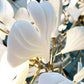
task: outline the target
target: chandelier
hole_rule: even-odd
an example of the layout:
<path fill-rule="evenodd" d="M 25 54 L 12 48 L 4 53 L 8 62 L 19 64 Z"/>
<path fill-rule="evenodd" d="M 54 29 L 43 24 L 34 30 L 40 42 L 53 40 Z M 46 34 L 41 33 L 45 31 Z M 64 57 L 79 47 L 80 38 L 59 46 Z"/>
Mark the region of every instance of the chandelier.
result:
<path fill-rule="evenodd" d="M 84 1 L 82 0 L 0 0 L 0 37 L 1 41 L 0 44 L 1 48 L 0 65 L 0 82 L 3 84 L 83 84 L 82 80 L 84 79 L 84 70 L 82 60 L 83 62 L 83 58 L 84 42 Z M 72 71 L 72 73 L 74 69 L 76 69 L 76 73 L 72 76 L 74 78 L 72 79 L 69 78 L 70 73 L 68 73 L 68 71 Z M 76 63 L 75 64 L 71 70 L 70 67 L 71 66 L 74 61 Z"/>

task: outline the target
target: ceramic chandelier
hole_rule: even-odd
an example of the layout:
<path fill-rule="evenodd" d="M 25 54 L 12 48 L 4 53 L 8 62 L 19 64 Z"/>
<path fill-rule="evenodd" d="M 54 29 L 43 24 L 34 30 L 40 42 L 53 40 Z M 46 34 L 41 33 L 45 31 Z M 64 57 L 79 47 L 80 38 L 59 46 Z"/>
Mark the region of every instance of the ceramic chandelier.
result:
<path fill-rule="evenodd" d="M 78 83 L 82 84 L 81 82 L 84 77 L 83 75 L 84 73 L 81 58 L 82 60 L 82 51 L 80 50 L 84 50 L 84 19 L 83 13 L 84 9 L 83 4 L 77 8 L 76 6 L 80 1 L 84 3 L 82 0 L 79 1 L 75 0 L 70 2 L 70 0 L 48 0 L 44 1 L 44 0 L 39 1 L 33 0 L 35 1 L 27 0 L 0 0 L 0 32 L 2 32 L 0 35 L 0 46 L 2 42 L 3 46 L 4 46 L 3 40 L 4 41 L 1 37 L 1 35 L 5 34 L 6 36 L 2 38 L 5 38 L 7 42 L 6 43 L 7 47 L 4 50 L 4 55 L 0 55 L 0 83 L 5 84 L 55 84 L 73 84 Z M 68 72 L 71 70 L 67 68 L 66 67 L 72 64 L 72 62 L 77 60 L 77 59 L 78 57 L 78 61 L 76 63 L 78 62 L 78 71 L 73 77 L 73 81 L 68 79 L 69 78 L 68 76 L 72 74 Z M 8 38 L 5 37 L 8 35 Z M 75 67 L 73 69 L 77 67 L 75 65 Z"/>

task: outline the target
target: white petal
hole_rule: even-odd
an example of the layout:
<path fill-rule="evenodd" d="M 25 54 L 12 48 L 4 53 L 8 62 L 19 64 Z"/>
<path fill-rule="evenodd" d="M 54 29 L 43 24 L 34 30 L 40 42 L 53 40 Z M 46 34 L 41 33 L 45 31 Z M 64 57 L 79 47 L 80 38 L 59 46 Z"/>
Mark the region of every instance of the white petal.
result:
<path fill-rule="evenodd" d="M 68 6 L 65 10 L 72 16 L 75 21 L 77 21 L 79 16 L 80 16 L 80 15 L 84 10 L 84 8 L 79 10 L 80 9 L 78 9 L 74 6 L 72 4 Z"/>
<path fill-rule="evenodd" d="M 15 80 L 14 79 L 13 84 L 24 84 L 26 80 L 28 74 L 29 66 L 29 62 L 27 61 L 18 67 L 16 68 L 18 69 L 17 72 L 17 76 Z"/>
<path fill-rule="evenodd" d="M 14 13 L 13 9 L 9 2 L 6 0 L 0 0 L 0 21 L 1 21 L 6 25 L 7 29 L 9 29 L 10 30 L 15 21 L 15 19 L 13 19 Z"/>
<path fill-rule="evenodd" d="M 53 73 L 44 73 L 40 75 L 39 79 L 38 84 L 68 84 L 66 83 L 70 84 L 74 84 L 74 83 L 61 75 L 62 74 L 51 72 Z"/>
<path fill-rule="evenodd" d="M 17 20 L 21 20 L 30 21 L 30 17 L 28 13 L 26 8 L 21 7 L 20 9 L 19 7 L 19 9 L 15 15 L 15 19 Z"/>
<path fill-rule="evenodd" d="M 61 17 L 62 9 L 62 0 L 52 0 L 54 1 L 51 0 L 50 1 L 54 7 L 55 8 L 57 21 L 56 24 L 57 22 L 57 28 L 60 24 Z"/>
<path fill-rule="evenodd" d="M 73 0 L 75 1 L 71 0 L 71 1 L 70 5 L 71 3 L 74 7 L 78 1 L 79 0 Z"/>
<path fill-rule="evenodd" d="M 2 56 L 2 58 L 1 58 L 1 66 L 0 66 L 0 69 L 1 71 L 0 71 L 0 82 L 3 82 L 3 84 L 9 83 L 8 84 L 23 84 L 24 81 L 25 81 L 25 79 L 27 78 L 27 75 L 28 75 L 29 63 L 28 61 L 24 63 L 17 67 L 13 68 L 10 65 L 7 59 L 7 52 Z M 16 78 L 15 77 L 16 77 Z M 15 79 L 14 78 L 15 78 Z M 5 81 L 4 81 L 5 80 Z"/>
<path fill-rule="evenodd" d="M 25 21 L 20 21 L 16 22 L 11 31 L 9 35 L 8 42 L 8 59 L 10 63 L 14 66 L 18 66 L 17 65 L 22 63 L 27 60 L 34 57 L 39 56 L 45 59 L 45 57 L 48 62 L 49 60 L 49 49 L 47 45 L 45 45 L 44 41 L 39 34 L 39 32 L 37 32 L 35 28 L 29 23 Z"/>
<path fill-rule="evenodd" d="M 52 37 L 56 37 L 58 34 L 58 28 L 61 23 L 61 19 L 62 7 L 62 0 L 55 0 L 51 1 L 53 0 L 49 0 L 51 4 L 52 4 L 55 9 L 56 13 L 56 29 L 54 31 L 53 30 Z"/>
<path fill-rule="evenodd" d="M 45 31 L 46 35 L 47 36 L 45 36 L 47 40 L 49 43 L 48 44 L 50 44 L 49 40 L 50 42 L 50 39 L 51 35 L 56 26 L 56 16 L 55 11 L 53 7 L 50 3 L 45 1 L 44 3 L 41 3 L 41 7 L 43 8 L 46 18 L 46 24 L 47 26 L 45 30 L 46 32 Z M 49 39 L 48 40 L 48 38 L 49 38 Z"/>
<path fill-rule="evenodd" d="M 45 34 L 46 27 L 47 29 L 46 17 L 44 11 L 40 5 L 39 3 L 32 1 L 34 2 L 30 2 L 27 7 L 29 12 L 30 12 L 31 15 L 34 20 L 34 21 L 38 27 L 40 31 L 40 32 L 43 36 L 43 37 L 47 36 Z"/>
<path fill-rule="evenodd" d="M 0 24 L 0 27 L 6 31 L 9 30 L 10 31 L 13 25 L 16 21 L 15 19 L 6 17 L 2 19 L 4 20 L 2 22 L 5 24 Z"/>
<path fill-rule="evenodd" d="M 83 47 L 84 43 L 84 27 L 83 26 L 81 27 L 76 27 L 72 29 L 70 29 L 67 33 L 67 38 L 65 48 L 60 52 L 62 53 L 66 53 L 72 51 L 80 50 L 84 49 L 84 45 Z"/>
<path fill-rule="evenodd" d="M 8 18 L 11 17 L 11 19 L 14 15 L 14 12 L 12 7 L 8 1 L 6 0 L 0 0 L 0 19 L 2 22 L 3 18 L 8 17 Z"/>
<path fill-rule="evenodd" d="M 10 31 L 12 27 L 16 21 L 14 18 L 6 18 L 8 17 L 4 18 L 4 21 L 3 21 L 8 30 Z"/>
<path fill-rule="evenodd" d="M 52 34 L 50 33 L 54 30 L 52 29 L 55 29 L 56 23 L 56 15 L 55 11 L 53 7 L 50 3 L 45 1 L 44 3 L 41 3 L 41 6 L 44 10 L 45 15 L 46 15 L 47 26 L 46 30 L 47 29 L 46 31 L 48 32 L 48 36 Z M 52 27 L 52 28 L 51 29 L 51 27 Z"/>

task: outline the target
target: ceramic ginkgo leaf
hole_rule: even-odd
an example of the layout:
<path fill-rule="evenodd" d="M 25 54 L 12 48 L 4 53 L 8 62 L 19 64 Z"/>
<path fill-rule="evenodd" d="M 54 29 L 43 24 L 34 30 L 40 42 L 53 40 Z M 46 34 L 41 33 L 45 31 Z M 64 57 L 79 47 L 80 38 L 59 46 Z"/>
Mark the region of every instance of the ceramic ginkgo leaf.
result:
<path fill-rule="evenodd" d="M 67 32 L 67 36 L 66 43 L 65 47 L 60 53 L 64 54 L 65 53 L 73 51 L 80 50 L 84 49 L 84 26 L 80 26 L 82 27 L 76 27 L 71 29 Z"/>
<path fill-rule="evenodd" d="M 21 7 L 20 9 L 19 7 L 19 9 L 15 15 L 15 19 L 17 20 L 21 20 L 30 21 L 30 17 L 28 13 L 26 8 Z"/>
<path fill-rule="evenodd" d="M 27 60 L 31 59 L 31 58 L 39 56 L 43 58 L 46 63 L 49 62 L 49 56 L 50 52 L 49 54 L 50 50 L 49 52 L 50 39 L 51 33 L 55 27 L 55 25 L 56 17 L 52 15 L 55 15 L 55 13 L 54 9 L 50 3 L 48 2 L 44 2 L 40 4 L 41 3 L 34 2 L 30 2 L 28 5 L 28 10 L 29 10 L 31 15 L 34 19 L 34 20 L 38 27 L 38 30 L 32 26 L 33 25 L 25 21 L 17 21 L 14 25 L 9 35 L 8 40 L 8 60 L 12 66 L 16 66 L 26 61 Z M 45 8 L 42 6 L 46 5 Z M 47 6 L 49 7 L 48 8 L 46 11 Z"/>
<path fill-rule="evenodd" d="M 60 74 L 58 73 L 53 72 L 51 73 L 44 73 L 40 75 L 38 82 L 38 84 L 68 84 L 66 83 L 71 84 L 75 84 L 73 82 L 64 77 Z"/>

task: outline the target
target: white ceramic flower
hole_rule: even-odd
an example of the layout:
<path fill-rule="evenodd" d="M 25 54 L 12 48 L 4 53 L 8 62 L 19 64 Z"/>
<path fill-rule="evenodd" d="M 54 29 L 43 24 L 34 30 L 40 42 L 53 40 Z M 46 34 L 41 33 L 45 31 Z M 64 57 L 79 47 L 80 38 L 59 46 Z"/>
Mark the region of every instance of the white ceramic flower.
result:
<path fill-rule="evenodd" d="M 30 2 L 28 5 L 28 10 L 30 13 L 34 21 L 38 28 L 39 29 L 34 28 L 31 24 L 25 21 L 19 21 L 15 23 L 9 35 L 8 40 L 8 60 L 11 66 L 15 67 L 16 66 L 34 57 L 40 56 L 41 57 L 45 60 L 46 63 L 49 62 L 49 58 L 50 50 L 49 52 L 50 40 L 51 34 L 54 29 L 56 25 L 56 18 L 55 11 L 52 5 L 48 2 L 44 2 L 40 4 L 41 3 L 34 2 Z"/>
<path fill-rule="evenodd" d="M 36 56 L 40 56 L 46 60 L 48 63 L 49 59 L 49 53 L 50 55 L 49 51 L 50 39 L 51 33 L 53 30 L 55 26 L 55 22 L 56 20 L 54 8 L 52 6 L 49 2 L 45 2 L 40 4 L 36 2 L 31 2 L 28 6 L 28 10 L 29 10 L 38 28 L 38 31 L 29 23 L 25 21 L 20 21 L 16 22 L 11 31 L 9 35 L 8 42 L 8 52 L 6 52 L 6 54 L 2 57 L 1 62 L 0 70 L 1 70 L 0 76 L 2 77 L 0 81 L 1 82 L 4 84 L 8 83 L 9 84 L 23 84 L 23 83 L 25 80 L 28 74 L 28 67 L 29 63 L 27 62 L 23 64 L 23 62 L 24 62 L 31 58 Z M 4 72 L 5 74 L 3 77 Z M 11 67 L 14 66 L 14 68 Z M 5 80 L 5 81 L 2 80 L 6 79 Z M 34 5 L 33 7 L 31 6 Z M 53 15 L 54 13 L 54 17 Z M 40 18 L 39 16 L 40 14 Z M 7 56 L 8 54 L 8 58 Z M 37 8 L 34 8 L 35 7 Z"/>
<path fill-rule="evenodd" d="M 60 74 L 55 72 L 51 72 L 53 73 L 44 73 L 40 75 L 38 82 L 38 84 L 68 84 L 66 83 L 70 84 L 74 84 L 74 83 L 66 78 Z"/>

